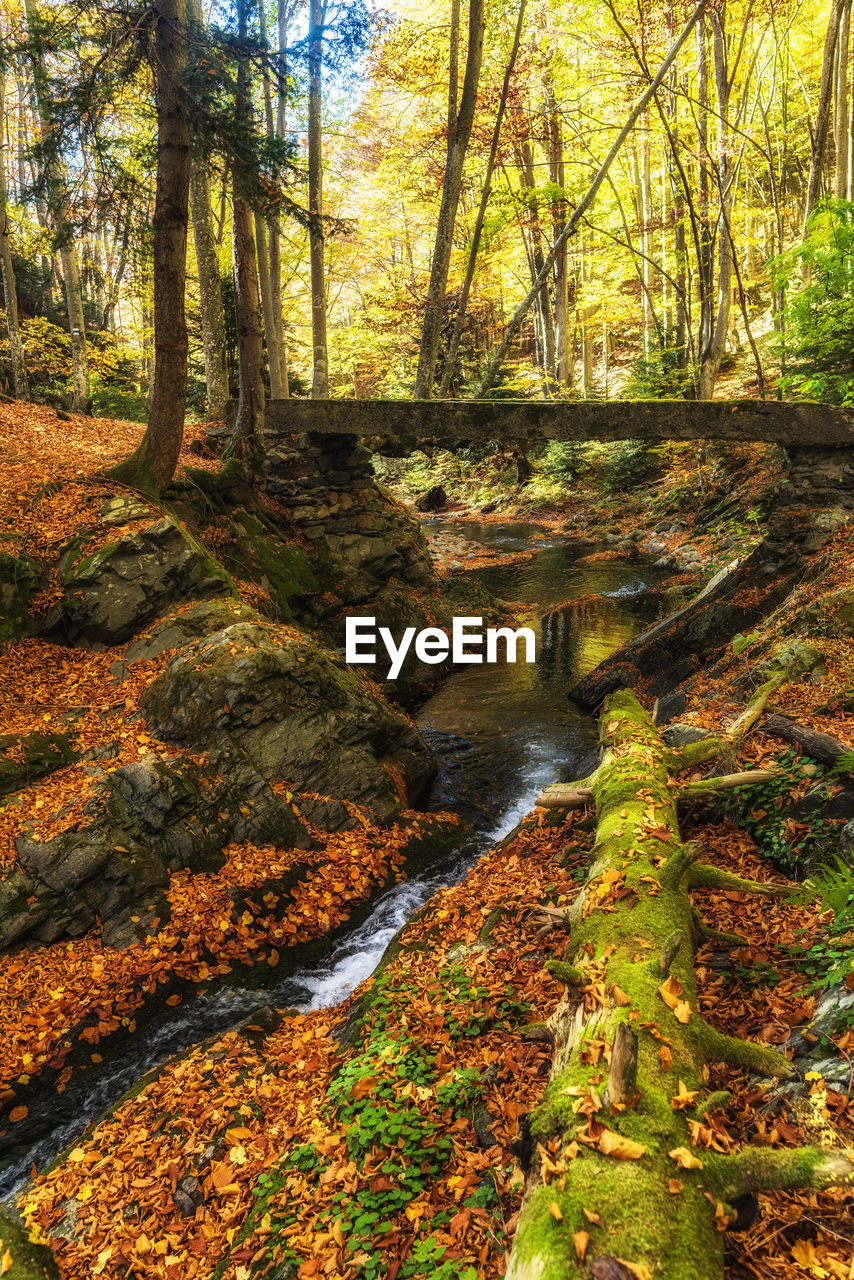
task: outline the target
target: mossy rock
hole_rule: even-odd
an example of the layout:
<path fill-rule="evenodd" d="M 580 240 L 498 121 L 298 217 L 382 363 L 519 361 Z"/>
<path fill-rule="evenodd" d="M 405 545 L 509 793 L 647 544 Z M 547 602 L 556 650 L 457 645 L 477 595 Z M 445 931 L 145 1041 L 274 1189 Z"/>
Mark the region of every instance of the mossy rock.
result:
<path fill-rule="evenodd" d="M 498 625 L 505 619 L 496 599 L 483 585 L 468 575 L 462 574 L 447 580 L 441 584 L 441 595 L 446 607 L 450 606 L 450 612 L 457 614 L 463 609 L 467 615 L 482 616 L 486 625 Z"/>
<path fill-rule="evenodd" d="M 73 547 L 63 560 L 64 598 L 49 618 L 50 630 L 70 642 L 84 639 L 108 645 L 119 644 L 137 634 L 170 604 L 236 593 L 234 585 L 226 571 L 202 547 L 188 531 L 171 519 L 162 519 L 140 532 L 126 535 L 77 562 Z"/>
<path fill-rule="evenodd" d="M 806 606 L 799 614 L 792 629 L 802 633 L 812 633 L 833 638 L 854 635 L 854 589 L 845 587 L 826 594 Z"/>
<path fill-rule="evenodd" d="M 305 597 L 319 591 L 317 580 L 305 554 L 299 547 L 285 541 L 257 518 L 244 510 L 238 510 L 233 514 L 232 522 L 235 532 L 235 549 L 223 552 L 223 561 L 227 568 L 238 577 L 245 577 L 267 588 L 275 600 L 279 618 L 290 621 L 294 613 L 291 600 Z"/>
<path fill-rule="evenodd" d="M 163 618 L 148 632 L 132 642 L 125 653 L 125 659 L 128 663 L 152 660 L 167 651 L 179 648 L 192 641 L 212 634 L 238 622 L 256 622 L 261 620 L 257 610 L 234 599 L 226 598 L 200 602 L 190 610 Z"/>
<path fill-rule="evenodd" d="M 45 585 L 45 580 L 36 562 L 23 552 L 19 557 L 0 551 L 0 644 L 19 639 L 39 631 L 40 623 L 28 615 L 29 600 Z"/>
<path fill-rule="evenodd" d="M 60 1280 L 60 1272 L 51 1250 L 45 1245 L 32 1242 L 23 1224 L 0 1206 L 0 1267 L 3 1271 L 4 1280 Z"/>
<path fill-rule="evenodd" d="M 391 818 L 402 807 L 396 777 L 402 778 L 410 804 L 416 804 L 436 772 L 428 748 L 411 722 L 367 688 L 359 675 L 308 638 L 269 624 L 241 622 L 185 647 L 146 690 L 139 704 L 150 727 L 164 739 L 195 749 L 210 750 L 214 759 L 232 750 L 242 752 L 264 779 L 289 782 L 295 792 L 315 792 L 364 804 L 380 818 Z"/>
<path fill-rule="evenodd" d="M 0 795 L 6 795 L 20 790 L 36 779 L 64 767 L 76 758 L 69 736 L 62 733 L 47 734 L 36 731 L 26 735 L 0 735 Z"/>

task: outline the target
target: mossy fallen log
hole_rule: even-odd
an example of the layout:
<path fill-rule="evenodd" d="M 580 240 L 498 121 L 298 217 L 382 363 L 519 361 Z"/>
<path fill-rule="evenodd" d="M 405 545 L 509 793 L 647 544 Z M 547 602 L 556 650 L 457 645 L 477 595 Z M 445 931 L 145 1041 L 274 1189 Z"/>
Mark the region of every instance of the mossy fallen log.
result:
<path fill-rule="evenodd" d="M 854 1178 L 854 1154 L 811 1147 L 781 1151 L 747 1148 L 731 1153 L 704 1123 L 709 1107 L 723 1104 L 707 1087 L 709 1064 L 725 1061 L 770 1077 L 792 1075 L 791 1063 L 772 1048 L 730 1038 L 711 1027 L 699 1013 L 693 951 L 704 934 L 688 889 L 717 877 L 745 892 L 767 892 L 769 887 L 730 876 L 697 860 L 704 851 L 680 839 L 673 778 L 684 762 L 664 744 L 652 720 L 629 691 L 619 691 L 607 701 L 601 723 L 604 754 L 597 772 L 582 785 L 592 791 L 597 814 L 597 837 L 589 877 L 569 915 L 570 938 L 564 959 L 548 966 L 566 992 L 547 1025 L 555 1046 L 551 1080 L 543 1103 L 530 1117 L 534 1154 L 506 1280 L 579 1280 L 583 1277 L 633 1280 L 722 1280 L 724 1272 L 723 1228 L 734 1218 L 733 1201 L 754 1190 L 842 1183 Z M 767 688 L 718 744 L 723 751 L 756 720 L 771 690 Z"/>

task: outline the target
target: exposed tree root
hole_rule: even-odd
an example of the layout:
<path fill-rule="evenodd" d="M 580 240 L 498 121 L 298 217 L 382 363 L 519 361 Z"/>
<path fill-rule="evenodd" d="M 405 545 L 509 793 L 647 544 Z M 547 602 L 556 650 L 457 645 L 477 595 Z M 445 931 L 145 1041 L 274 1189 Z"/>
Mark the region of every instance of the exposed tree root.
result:
<path fill-rule="evenodd" d="M 740 935 L 716 930 L 707 925 L 703 920 L 699 912 L 695 907 L 692 913 L 693 932 L 695 939 L 698 943 L 713 942 L 732 948 L 747 945 L 747 939 Z"/>
<path fill-rule="evenodd" d="M 760 785 L 771 780 L 777 776 L 778 770 L 754 770 L 691 782 L 682 787 L 677 798 L 681 801 L 687 801 L 704 798 L 709 795 L 713 795 L 729 789 L 745 786 Z"/>
<path fill-rule="evenodd" d="M 744 878 L 706 863 L 697 863 L 689 869 L 687 876 L 688 886 L 693 889 L 701 889 L 736 890 L 744 893 L 772 898 L 781 898 L 795 895 L 800 891 L 796 885 L 760 882 Z"/>
<path fill-rule="evenodd" d="M 791 1063 L 771 1047 L 735 1040 L 711 1028 L 699 1014 L 692 942 L 706 934 L 688 895 L 693 884 L 777 895 L 789 892 L 788 887 L 759 885 L 696 862 L 699 849 L 681 844 L 677 822 L 674 754 L 667 749 L 651 719 L 630 692 L 620 691 L 611 697 L 602 715 L 603 760 L 588 785 L 596 801 L 597 837 L 587 881 L 567 917 L 572 931 L 564 961 L 550 961 L 549 970 L 564 986 L 564 995 L 548 1023 L 555 1045 L 551 1080 L 543 1102 L 530 1119 L 534 1156 L 506 1280 L 560 1280 L 631 1275 L 664 1280 L 721 1280 L 724 1268 L 721 1223 L 727 1219 L 726 1203 L 753 1189 L 841 1183 L 853 1178 L 854 1164 L 847 1155 L 810 1148 L 785 1152 L 749 1148 L 729 1156 L 705 1147 L 701 1116 L 726 1103 L 726 1095 L 707 1091 L 707 1064 L 724 1061 L 767 1075 L 791 1076 Z M 718 744 L 722 750 L 756 720 L 751 709 Z"/>

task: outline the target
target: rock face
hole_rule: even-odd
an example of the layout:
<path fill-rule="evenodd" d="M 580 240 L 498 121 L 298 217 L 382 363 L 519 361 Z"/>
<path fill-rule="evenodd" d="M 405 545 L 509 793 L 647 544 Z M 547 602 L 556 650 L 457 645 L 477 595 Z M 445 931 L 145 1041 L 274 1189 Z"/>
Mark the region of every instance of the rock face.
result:
<path fill-rule="evenodd" d="M 27 610 L 30 599 L 45 582 L 35 562 L 28 555 L 14 556 L 0 551 L 0 644 L 32 633 L 38 628 L 28 614 Z"/>
<path fill-rule="evenodd" d="M 83 934 L 100 919 L 106 944 L 120 947 L 135 941 L 167 920 L 170 909 L 162 891 L 169 883 L 169 873 L 184 868 L 202 872 L 222 866 L 225 845 L 244 840 L 302 850 L 314 845 L 306 829 L 246 759 L 235 753 L 224 775 L 181 758 L 164 762 L 152 755 L 108 773 L 85 808 L 83 820 L 50 841 L 42 842 L 25 833 L 16 844 L 20 866 L 0 883 L 0 949 L 28 943 L 46 943 Z"/>
<path fill-rule="evenodd" d="M 25 735 L 0 735 L 0 797 L 18 791 L 33 781 L 69 764 L 75 757 L 70 737 L 62 733 L 43 733 L 36 731 Z"/>
<path fill-rule="evenodd" d="M 336 592 L 349 604 L 368 600 L 393 577 L 416 587 L 432 585 L 432 570 L 422 533 L 408 513 L 381 490 L 375 478 L 369 453 L 350 436 L 337 435 L 306 437 L 268 433 L 265 488 L 286 503 L 296 524 L 313 547 L 311 559 L 319 575 L 334 581 Z"/>
<path fill-rule="evenodd" d="M 47 631 L 72 644 L 82 639 L 109 645 L 119 644 L 137 634 L 170 603 L 227 594 L 230 589 L 227 576 L 176 522 L 166 517 L 140 532 L 126 535 L 64 571 L 64 597 L 48 619 Z"/>
<path fill-rule="evenodd" d="M 402 781 L 409 803 L 416 803 L 435 774 L 429 751 L 413 724 L 368 689 L 357 675 L 298 631 L 260 622 L 240 622 L 186 646 L 144 693 L 140 706 L 151 729 L 164 739 L 195 749 L 208 749 L 216 762 L 238 748 L 265 779 L 287 781 L 295 791 L 318 792 L 366 805 L 380 820 L 391 817 L 402 807 L 396 777 Z"/>

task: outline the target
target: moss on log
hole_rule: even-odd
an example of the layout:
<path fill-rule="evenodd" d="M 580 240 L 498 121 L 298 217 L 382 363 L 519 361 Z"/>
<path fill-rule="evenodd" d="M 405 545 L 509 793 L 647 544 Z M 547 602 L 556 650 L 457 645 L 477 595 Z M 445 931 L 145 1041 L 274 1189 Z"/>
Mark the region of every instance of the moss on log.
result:
<path fill-rule="evenodd" d="M 728 1202 L 749 1189 L 847 1182 L 854 1172 L 854 1163 L 844 1155 L 811 1149 L 781 1152 L 749 1149 L 728 1157 L 691 1144 L 705 1103 L 721 1105 L 721 1095 L 708 1092 L 706 1066 L 715 1061 L 734 1062 L 769 1075 L 790 1075 L 790 1063 L 773 1049 L 723 1036 L 708 1025 L 699 1012 L 691 941 L 697 929 L 689 889 L 696 851 L 681 845 L 676 811 L 677 791 L 672 785 L 673 759 L 651 719 L 629 691 L 620 691 L 609 698 L 602 716 L 603 760 L 589 784 L 594 794 L 598 824 L 593 866 L 573 910 L 572 932 L 564 963 L 549 966 L 556 979 L 574 976 L 549 1024 L 555 1043 L 552 1077 L 543 1102 L 530 1119 L 535 1153 L 506 1280 L 565 1280 L 607 1274 L 610 1263 L 629 1262 L 625 1273 L 665 1280 L 722 1280 L 724 1269 L 722 1222 Z M 579 969 L 587 976 L 582 992 L 574 983 Z"/>

